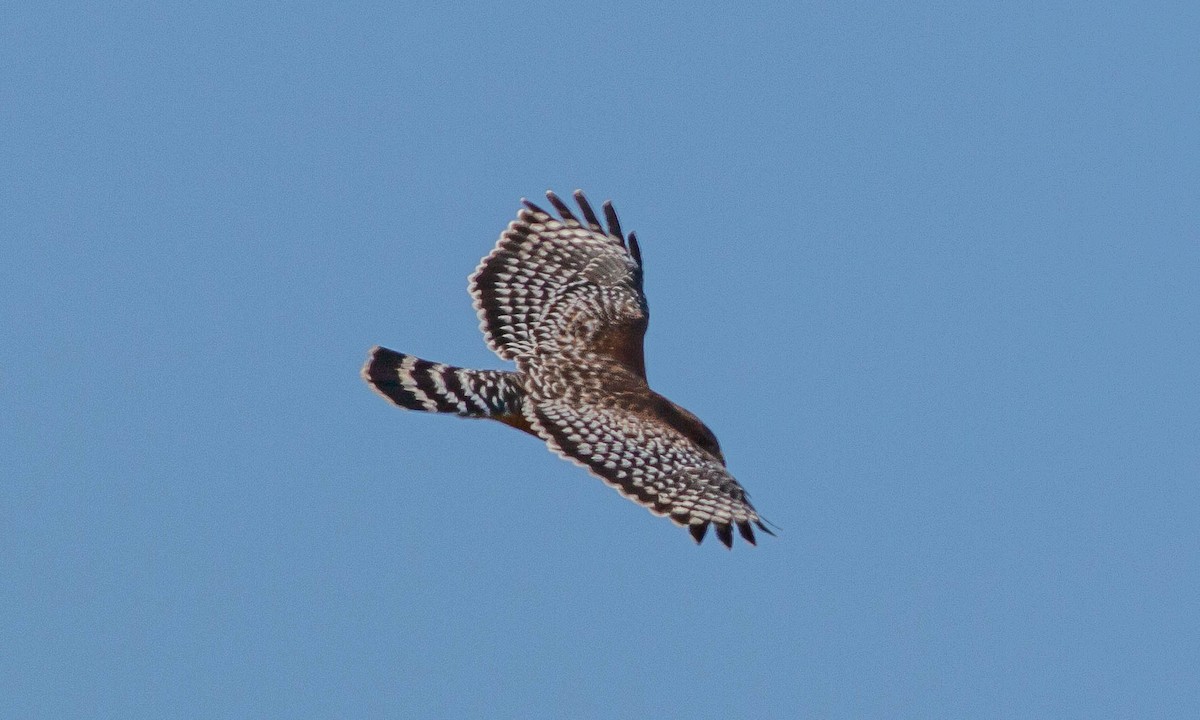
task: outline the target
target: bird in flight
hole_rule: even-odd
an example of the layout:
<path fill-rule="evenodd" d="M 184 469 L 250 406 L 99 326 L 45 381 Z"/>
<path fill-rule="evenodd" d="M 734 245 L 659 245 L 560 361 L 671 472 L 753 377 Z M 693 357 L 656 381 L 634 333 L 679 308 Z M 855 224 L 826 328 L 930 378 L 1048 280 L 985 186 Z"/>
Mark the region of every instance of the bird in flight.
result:
<path fill-rule="evenodd" d="M 648 306 L 643 290 L 643 261 L 635 233 L 624 236 L 611 202 L 603 203 L 604 225 L 580 190 L 574 193 L 582 219 L 552 191 L 546 196 L 559 218 L 523 198 L 523 207 L 469 279 L 469 289 L 488 347 L 503 359 L 515 362 L 516 371 L 466 369 L 428 361 L 379 346 L 372 348 L 361 375 L 370 387 L 400 408 L 496 420 L 542 439 L 555 454 L 579 464 L 632 500 L 686 528 L 699 544 L 711 525 L 722 544 L 731 548 L 734 527 L 748 543 L 755 544 L 754 526 L 773 535 L 748 500 L 746 492 L 730 474 L 715 436 L 695 415 L 650 389 L 646 377 L 642 342 L 648 325 Z"/>

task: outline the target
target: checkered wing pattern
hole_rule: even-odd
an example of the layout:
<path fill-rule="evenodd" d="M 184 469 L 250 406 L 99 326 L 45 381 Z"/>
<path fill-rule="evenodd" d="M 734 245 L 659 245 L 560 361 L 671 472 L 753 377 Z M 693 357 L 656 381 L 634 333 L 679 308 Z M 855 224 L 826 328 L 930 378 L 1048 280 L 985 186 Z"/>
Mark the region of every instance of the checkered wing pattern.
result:
<path fill-rule="evenodd" d="M 646 381 L 643 346 L 649 313 L 643 290 L 643 262 L 635 234 L 624 235 L 610 202 L 602 205 L 603 223 L 581 192 L 575 192 L 579 216 L 552 192 L 546 194 L 558 217 L 527 201 L 470 278 L 469 287 L 487 345 L 501 357 L 516 362 L 515 372 L 458 368 L 378 347 L 372 350 L 362 375 L 370 386 L 400 408 L 495 420 L 540 437 L 556 453 L 579 464 L 629 498 L 688 529 L 698 543 L 712 526 L 720 542 L 731 547 L 734 528 L 753 545 L 755 528 L 771 533 L 727 469 L 715 436 L 696 416 L 651 390 Z"/>
<path fill-rule="evenodd" d="M 730 475 L 718 455 L 701 447 L 655 405 L 675 406 L 647 389 L 645 395 L 617 391 L 609 394 L 609 401 L 596 403 L 570 397 L 539 398 L 528 404 L 525 412 L 535 431 L 561 456 L 580 464 L 624 495 L 648 508 L 654 514 L 668 517 L 677 524 L 688 528 L 696 542 L 700 542 L 711 524 L 719 540 L 728 547 L 732 544 L 732 530 L 735 526 L 746 541 L 755 544 L 753 525 L 769 533 L 738 482 Z"/>
<path fill-rule="evenodd" d="M 603 226 L 582 192 L 575 192 L 583 220 L 552 192 L 546 195 L 561 217 L 557 218 L 526 199 L 517 219 L 508 225 L 496 245 L 470 278 L 469 287 L 488 346 L 503 358 L 520 361 L 536 352 L 553 353 L 584 350 L 604 355 L 645 377 L 642 344 L 648 321 L 648 309 L 642 289 L 642 262 L 635 234 L 625 237 L 610 203 L 602 205 L 606 222 Z"/>

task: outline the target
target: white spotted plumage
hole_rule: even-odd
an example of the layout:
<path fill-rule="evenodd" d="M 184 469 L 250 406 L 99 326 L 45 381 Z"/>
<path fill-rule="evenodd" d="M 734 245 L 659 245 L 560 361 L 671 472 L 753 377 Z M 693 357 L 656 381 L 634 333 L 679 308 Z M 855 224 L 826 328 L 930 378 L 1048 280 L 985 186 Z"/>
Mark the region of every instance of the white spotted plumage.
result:
<path fill-rule="evenodd" d="M 528 201 L 469 279 L 469 288 L 487 345 L 502 358 L 516 362 L 516 372 L 479 371 L 436 364 L 382 348 L 374 349 L 362 375 L 373 388 L 401 407 L 499 420 L 542 438 L 553 452 L 582 466 L 627 497 L 687 528 L 699 543 L 711 524 L 723 545 L 731 546 L 734 526 L 749 543 L 755 543 L 753 525 L 770 534 L 737 481 L 729 473 L 715 437 L 696 416 L 651 390 L 646 382 L 642 343 L 650 314 L 642 289 L 642 258 L 635 234 L 624 235 L 610 203 L 603 204 L 604 225 L 581 192 L 575 192 L 582 220 L 553 192 L 546 196 L 559 214 L 557 218 Z"/>

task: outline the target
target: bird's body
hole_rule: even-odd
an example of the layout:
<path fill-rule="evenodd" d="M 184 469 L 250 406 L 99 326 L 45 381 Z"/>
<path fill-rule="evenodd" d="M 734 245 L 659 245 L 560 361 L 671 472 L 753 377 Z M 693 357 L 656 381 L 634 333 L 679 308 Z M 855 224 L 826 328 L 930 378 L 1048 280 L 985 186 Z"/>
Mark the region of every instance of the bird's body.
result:
<path fill-rule="evenodd" d="M 381 395 L 403 408 L 494 419 L 541 438 L 556 453 L 579 464 L 646 508 L 688 528 L 698 543 L 712 523 L 720 540 L 729 547 L 735 525 L 746 540 L 755 543 L 752 524 L 769 533 L 736 480 L 729 474 L 714 434 L 694 415 L 651 390 L 646 381 L 643 344 L 649 313 L 642 287 L 642 257 L 634 233 L 625 238 L 610 204 L 603 205 L 608 228 L 603 227 L 582 192 L 575 192 L 583 218 L 582 222 L 553 192 L 546 195 L 562 217 L 558 219 L 528 201 L 469 280 L 469 287 L 486 341 L 500 357 L 516 362 L 516 371 L 471 370 L 433 363 L 380 347 L 374 348 L 363 370 L 363 378 Z"/>

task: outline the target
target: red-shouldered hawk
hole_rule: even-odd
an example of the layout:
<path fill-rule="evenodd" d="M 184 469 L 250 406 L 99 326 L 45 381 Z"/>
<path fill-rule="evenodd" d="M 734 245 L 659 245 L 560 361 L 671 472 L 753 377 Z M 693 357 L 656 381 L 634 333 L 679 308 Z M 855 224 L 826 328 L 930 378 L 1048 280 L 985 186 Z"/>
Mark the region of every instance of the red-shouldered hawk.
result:
<path fill-rule="evenodd" d="M 400 408 L 498 420 L 540 438 L 557 454 L 584 467 L 626 496 L 687 529 L 699 544 L 711 523 L 721 543 L 730 548 L 734 525 L 750 544 L 756 543 L 752 524 L 771 535 L 737 481 L 729 473 L 715 436 L 696 416 L 648 388 L 642 344 L 648 321 L 640 249 L 634 232 L 625 238 L 610 202 L 603 205 L 607 228 L 602 225 L 582 192 L 575 191 L 583 221 L 552 191 L 546 194 L 561 220 L 528 201 L 469 279 L 469 289 L 488 346 L 502 358 L 516 362 L 516 371 L 472 370 L 431 362 L 376 346 L 361 373 L 371 387 Z"/>

